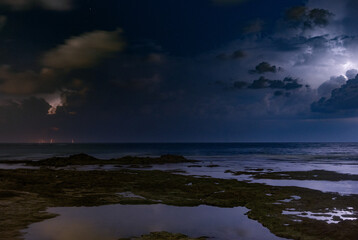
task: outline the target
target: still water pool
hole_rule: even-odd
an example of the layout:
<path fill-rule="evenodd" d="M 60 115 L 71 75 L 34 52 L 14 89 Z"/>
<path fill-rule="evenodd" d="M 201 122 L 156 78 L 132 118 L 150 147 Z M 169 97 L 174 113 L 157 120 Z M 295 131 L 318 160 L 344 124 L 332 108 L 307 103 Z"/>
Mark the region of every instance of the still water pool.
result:
<path fill-rule="evenodd" d="M 59 214 L 56 218 L 46 220 L 42 222 L 31 224 L 28 229 L 24 230 L 26 240 L 76 240 L 80 239 L 93 240 L 113 240 L 122 237 L 138 236 L 155 231 L 166 231 L 176 233 L 182 233 L 192 237 L 208 236 L 210 239 L 227 240 L 233 240 L 237 239 L 244 240 L 274 240 L 283 239 L 277 237 L 259 223 L 248 218 L 245 213 L 249 210 L 243 207 L 229 208 L 223 208 L 207 206 L 189 207 L 179 207 L 160 204 L 152 205 L 121 205 L 117 204 L 95 207 L 72 207 L 48 208 L 48 212 Z"/>

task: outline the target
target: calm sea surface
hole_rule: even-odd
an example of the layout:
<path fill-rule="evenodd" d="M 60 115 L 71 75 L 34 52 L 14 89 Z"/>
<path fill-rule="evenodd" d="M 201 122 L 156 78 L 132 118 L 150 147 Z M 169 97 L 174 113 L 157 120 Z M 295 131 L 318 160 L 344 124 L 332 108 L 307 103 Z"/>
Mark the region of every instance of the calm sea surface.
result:
<path fill-rule="evenodd" d="M 358 143 L 167 143 L 163 144 L 157 143 L 130 143 L 128 144 L 0 144 L 0 159 L 20 159 L 40 159 L 55 156 L 67 156 L 72 154 L 83 153 L 106 159 L 107 158 L 118 157 L 127 155 L 140 156 L 158 156 L 164 154 L 172 154 L 183 155 L 187 157 L 206 159 L 233 159 L 254 158 L 276 160 L 292 159 L 305 161 L 310 160 L 330 160 L 337 161 L 341 160 L 358 161 Z"/>

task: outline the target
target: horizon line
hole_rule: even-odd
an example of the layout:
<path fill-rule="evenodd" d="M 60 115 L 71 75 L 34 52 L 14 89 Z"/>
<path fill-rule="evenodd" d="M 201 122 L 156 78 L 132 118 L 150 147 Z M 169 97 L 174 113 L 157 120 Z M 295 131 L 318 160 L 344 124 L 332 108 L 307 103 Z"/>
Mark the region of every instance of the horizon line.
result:
<path fill-rule="evenodd" d="M 173 141 L 169 141 L 165 142 L 161 141 L 152 141 L 154 142 L 145 141 L 141 142 L 141 141 L 136 142 L 132 141 L 126 142 L 100 142 L 90 141 L 88 142 L 56 142 L 52 143 L 48 142 L 41 143 L 37 142 L 0 142 L 0 144 L 24 144 L 45 145 L 70 144 L 78 145 L 79 144 L 230 144 L 261 143 L 358 143 L 358 141 L 206 141 L 208 142 L 202 141 L 177 141 L 179 142 Z"/>

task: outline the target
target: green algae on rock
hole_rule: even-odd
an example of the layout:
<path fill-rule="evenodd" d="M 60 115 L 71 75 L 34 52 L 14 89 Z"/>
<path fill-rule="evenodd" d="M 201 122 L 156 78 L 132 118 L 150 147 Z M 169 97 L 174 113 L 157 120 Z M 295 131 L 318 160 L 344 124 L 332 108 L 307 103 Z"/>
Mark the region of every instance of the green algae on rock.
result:
<path fill-rule="evenodd" d="M 38 196 L 38 194 L 28 192 L 12 191 L 0 191 L 0 212 L 1 210 L 0 219 L 0 239 L 5 240 L 13 240 L 22 239 L 20 230 L 26 228 L 29 224 L 42 221 L 46 219 L 55 217 L 56 215 L 48 213 L 45 211 L 47 207 L 51 205 L 47 200 Z"/>
<path fill-rule="evenodd" d="M 139 236 L 141 237 L 122 238 L 118 239 L 121 240 L 206 240 L 207 238 L 208 237 L 190 238 L 184 234 L 176 233 L 176 234 L 163 231 L 164 232 L 151 232 L 150 234 Z"/>

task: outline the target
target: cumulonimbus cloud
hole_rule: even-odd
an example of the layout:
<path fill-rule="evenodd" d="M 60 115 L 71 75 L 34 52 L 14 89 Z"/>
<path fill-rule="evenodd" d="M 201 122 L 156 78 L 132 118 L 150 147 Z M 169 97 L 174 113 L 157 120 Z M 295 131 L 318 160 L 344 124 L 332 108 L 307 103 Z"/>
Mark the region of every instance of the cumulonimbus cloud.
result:
<path fill-rule="evenodd" d="M 329 113 L 350 111 L 358 109 L 358 94 L 357 90 L 358 86 L 358 74 L 356 77 L 345 82 L 346 83 L 337 88 L 332 90 L 330 97 L 323 97 L 319 100 L 311 104 L 311 110 L 314 112 Z"/>
<path fill-rule="evenodd" d="M 57 47 L 45 53 L 42 59 L 41 67 L 41 71 L 14 69 L 7 65 L 0 66 L 0 94 L 21 98 L 35 95 L 42 98 L 46 96 L 57 96 L 56 101 L 54 104 L 49 101 L 51 108 L 51 113 L 54 114 L 57 106 L 62 106 L 66 103 L 68 96 L 80 98 L 86 95 L 88 88 L 88 84 L 81 80 L 71 75 L 72 70 L 78 69 L 89 68 L 95 65 L 105 58 L 116 52 L 121 51 L 124 47 L 125 43 L 122 39 L 120 30 L 115 31 L 95 31 L 83 34 L 66 40 L 64 44 Z"/>
<path fill-rule="evenodd" d="M 0 0 L 0 5 L 8 6 L 9 7 L 13 10 L 28 10 L 34 8 L 34 7 L 46 9 L 48 10 L 63 11 L 71 10 L 73 7 L 73 1 L 71 0 Z"/>
<path fill-rule="evenodd" d="M 125 46 L 125 41 L 121 38 L 122 29 L 118 29 L 114 31 L 95 31 L 86 33 L 66 40 L 64 44 L 57 47 L 44 54 L 42 61 L 44 66 L 59 69 L 65 69 L 69 70 L 74 69 L 89 68 L 116 52 L 122 51 Z"/>

